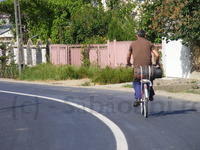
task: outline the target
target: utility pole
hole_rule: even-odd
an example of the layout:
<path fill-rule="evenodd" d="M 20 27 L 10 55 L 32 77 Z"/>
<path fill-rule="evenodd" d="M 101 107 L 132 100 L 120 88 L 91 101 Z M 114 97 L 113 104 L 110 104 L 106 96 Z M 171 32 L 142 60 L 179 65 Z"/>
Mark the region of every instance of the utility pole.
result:
<path fill-rule="evenodd" d="M 16 31 L 16 38 L 18 53 L 18 64 L 19 74 L 21 74 L 22 68 L 24 64 L 24 60 L 23 45 L 23 35 L 22 31 L 21 16 L 20 9 L 19 0 L 14 0 L 14 5 L 15 15 Z"/>

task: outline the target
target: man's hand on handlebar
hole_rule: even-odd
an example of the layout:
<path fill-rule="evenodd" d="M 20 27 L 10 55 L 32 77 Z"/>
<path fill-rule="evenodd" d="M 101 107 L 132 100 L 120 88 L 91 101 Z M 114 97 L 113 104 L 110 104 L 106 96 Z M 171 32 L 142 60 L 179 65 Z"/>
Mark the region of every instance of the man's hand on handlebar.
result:
<path fill-rule="evenodd" d="M 153 64 L 153 66 L 157 67 L 155 68 L 160 68 L 161 67 L 160 64 Z"/>
<path fill-rule="evenodd" d="M 126 65 L 127 67 L 131 67 L 133 65 L 131 63 L 127 63 Z"/>

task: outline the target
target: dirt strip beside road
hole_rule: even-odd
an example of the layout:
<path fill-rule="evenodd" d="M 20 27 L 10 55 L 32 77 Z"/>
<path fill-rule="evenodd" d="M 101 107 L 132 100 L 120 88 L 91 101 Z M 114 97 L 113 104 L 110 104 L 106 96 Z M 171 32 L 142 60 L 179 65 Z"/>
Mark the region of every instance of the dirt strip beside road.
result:
<path fill-rule="evenodd" d="M 55 86 L 63 86 L 70 87 L 87 88 L 112 90 L 128 92 L 133 92 L 133 89 L 131 88 L 127 88 L 123 86 L 127 85 L 131 85 L 130 81 L 129 83 L 114 84 L 106 85 L 100 85 L 84 86 L 80 86 L 83 84 L 90 81 L 89 79 L 75 80 L 54 81 L 25 81 L 9 79 L 4 79 L 0 78 L 0 81 L 9 82 L 21 83 L 36 84 L 48 85 Z M 196 94 L 181 92 L 181 91 L 176 93 L 174 92 L 169 92 L 164 90 L 166 89 L 160 88 L 163 90 L 159 90 L 159 86 L 157 86 L 156 89 L 156 95 L 164 96 L 169 98 L 170 99 L 178 99 L 190 101 L 199 101 L 200 103 L 200 94 Z"/>

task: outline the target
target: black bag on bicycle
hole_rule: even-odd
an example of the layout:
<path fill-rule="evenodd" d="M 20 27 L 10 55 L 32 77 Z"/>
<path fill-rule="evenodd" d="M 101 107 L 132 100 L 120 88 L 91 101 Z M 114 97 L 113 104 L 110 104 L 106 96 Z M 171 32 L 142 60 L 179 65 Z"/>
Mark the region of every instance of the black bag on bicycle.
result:
<path fill-rule="evenodd" d="M 163 74 L 163 72 L 161 68 L 153 65 L 149 66 L 144 66 L 134 67 L 134 78 L 137 79 L 149 79 L 162 78 Z"/>
<path fill-rule="evenodd" d="M 162 78 L 163 76 L 163 72 L 161 68 L 162 67 L 158 67 L 153 65 L 152 67 L 152 71 L 154 72 L 152 72 L 154 80 L 156 78 Z"/>

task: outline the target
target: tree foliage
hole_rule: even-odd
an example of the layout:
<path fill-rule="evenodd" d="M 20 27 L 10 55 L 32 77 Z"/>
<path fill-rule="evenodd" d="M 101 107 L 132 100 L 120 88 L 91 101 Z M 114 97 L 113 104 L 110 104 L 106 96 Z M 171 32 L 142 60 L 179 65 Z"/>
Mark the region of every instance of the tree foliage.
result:
<path fill-rule="evenodd" d="M 136 5 L 134 5 L 136 4 L 131 2 L 125 3 L 116 0 L 110 0 L 109 2 L 112 4 L 111 2 L 115 3 L 113 2 L 117 1 L 117 3 L 119 5 L 112 5 L 111 4 L 109 12 L 110 14 L 110 22 L 108 28 L 108 35 L 109 39 L 114 40 L 114 39 L 119 40 L 132 40 L 135 38 L 135 34 L 137 23 L 132 14 L 132 12 Z"/>
<path fill-rule="evenodd" d="M 200 0 L 162 0 L 162 2 L 160 6 L 155 8 L 155 14 L 156 14 L 152 19 L 153 21 L 152 28 L 163 34 L 166 38 L 171 39 L 181 39 L 187 44 L 200 43 L 200 4 Z"/>
<path fill-rule="evenodd" d="M 195 70 L 200 70 L 200 55 L 200 29 L 200 0 L 152 0 L 145 3 L 144 4 L 142 8 L 141 24 L 142 24 L 145 30 L 147 30 L 149 36 L 151 36 L 152 40 L 163 37 L 167 39 L 173 40 L 182 39 L 184 44 L 188 45 L 191 48 L 193 56 L 193 66 Z"/>
<path fill-rule="evenodd" d="M 200 25 L 200 0 L 153 0 L 146 2 L 143 6 L 142 13 L 141 22 L 145 28 L 150 32 L 152 33 L 153 31 L 166 38 L 169 39 L 181 39 L 187 44 L 198 44 L 200 40 L 200 29 L 199 31 Z"/>
<path fill-rule="evenodd" d="M 84 6 L 83 6 L 72 15 L 71 22 L 71 29 L 73 41 L 76 43 L 83 43 L 90 40 L 95 38 L 100 39 L 106 36 L 108 30 L 107 25 L 108 27 L 108 19 L 107 15 L 101 7 L 100 8 L 94 7 L 90 5 L 86 5 Z"/>
<path fill-rule="evenodd" d="M 24 36 L 26 41 L 30 38 L 36 37 L 41 39 L 44 43 L 47 39 L 51 38 L 53 43 L 72 43 L 70 44 L 79 43 L 89 43 L 93 42 L 96 43 L 101 42 L 99 43 L 105 42 L 109 39 L 111 40 L 115 39 L 120 40 L 129 40 L 133 39 L 134 35 L 134 30 L 136 26 L 136 23 L 131 15 L 132 10 L 135 6 L 133 2 L 126 3 L 122 1 L 118 0 L 109 0 L 108 8 L 109 9 L 105 10 L 102 5 L 101 0 L 20 0 L 21 11 Z M 6 13 L 11 15 L 11 21 L 14 25 L 14 7 L 13 0 L 8 0 L 0 3 L 0 13 Z"/>
<path fill-rule="evenodd" d="M 160 32 L 158 32 L 152 28 L 153 21 L 152 18 L 154 17 L 155 13 L 155 9 L 160 6 L 161 6 L 161 0 L 157 0 L 159 1 L 147 1 L 143 4 L 141 6 L 139 10 L 140 11 L 139 24 L 139 28 L 140 28 L 146 31 L 146 32 L 148 39 L 152 41 L 152 42 L 159 43 L 161 42 L 162 33 Z"/>

